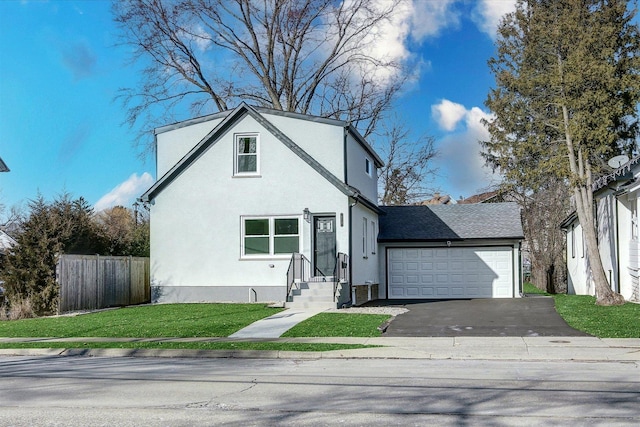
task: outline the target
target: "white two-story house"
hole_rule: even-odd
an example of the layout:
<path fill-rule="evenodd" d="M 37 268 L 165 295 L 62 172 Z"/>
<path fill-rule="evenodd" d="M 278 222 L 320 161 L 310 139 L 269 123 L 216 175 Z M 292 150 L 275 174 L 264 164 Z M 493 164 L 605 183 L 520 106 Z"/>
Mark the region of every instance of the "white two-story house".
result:
<path fill-rule="evenodd" d="M 328 300 L 335 306 L 350 300 L 349 284 L 379 284 L 378 258 L 376 237 L 378 232 L 377 171 L 383 162 L 353 126 L 343 121 L 254 107 L 243 103 L 235 109 L 163 127 L 156 129 L 156 159 L 158 180 L 140 199 L 149 206 L 151 217 L 151 271 L 153 300 L 158 302 L 234 301 L 243 302 L 266 301 L 302 301 L 307 307 L 315 302 Z"/>

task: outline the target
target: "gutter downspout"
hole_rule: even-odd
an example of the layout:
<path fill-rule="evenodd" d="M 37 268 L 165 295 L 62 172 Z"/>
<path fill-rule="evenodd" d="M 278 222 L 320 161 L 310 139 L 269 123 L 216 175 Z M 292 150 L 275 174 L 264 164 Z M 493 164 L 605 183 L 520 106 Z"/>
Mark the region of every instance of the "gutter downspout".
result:
<path fill-rule="evenodd" d="M 348 233 L 348 246 L 349 256 L 348 260 L 349 266 L 349 275 L 348 279 L 349 283 L 349 290 L 348 290 L 350 297 L 352 294 L 352 273 L 353 269 L 352 260 L 353 250 L 352 232 L 353 228 L 352 219 L 352 208 L 357 203 L 357 199 L 353 199 L 355 200 L 353 204 L 349 203 L 347 215 Z M 343 157 L 344 179 L 345 184 L 348 185 L 348 157 L 347 152 L 348 132 L 346 127 L 344 128 L 343 145 Z M 354 305 L 355 302 L 352 297 L 351 305 Z"/>

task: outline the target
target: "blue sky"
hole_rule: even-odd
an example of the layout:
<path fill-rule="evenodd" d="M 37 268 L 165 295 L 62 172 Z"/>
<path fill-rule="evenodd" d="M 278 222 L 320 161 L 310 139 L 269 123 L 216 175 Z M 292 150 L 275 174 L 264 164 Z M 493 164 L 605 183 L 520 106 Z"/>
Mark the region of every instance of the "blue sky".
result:
<path fill-rule="evenodd" d="M 118 204 L 129 205 L 152 184 L 155 174 L 154 158 L 140 159 L 133 145 L 133 132 L 123 123 L 125 116 L 122 106 L 114 99 L 118 88 L 134 86 L 138 79 L 137 68 L 127 63 L 127 47 L 116 46 L 116 28 L 113 24 L 108 1 L 10 1 L 0 2 L 0 155 L 12 172 L 0 174 L 0 203 L 9 206 L 24 204 L 41 193 L 48 200 L 65 191 L 76 197 L 82 196 L 99 209 Z M 493 81 L 485 62 L 494 52 L 492 36 L 498 17 L 514 5 L 512 0 L 459 1 L 453 0 L 407 0 L 411 11 L 403 17 L 394 43 L 380 48 L 393 50 L 422 64 L 417 78 L 397 101 L 396 112 L 411 129 L 414 135 L 427 134 L 435 137 L 441 154 L 434 165 L 440 169 L 434 185 L 455 198 L 471 196 L 488 185 L 492 177 L 481 167 L 477 139 L 486 135 L 478 120 L 488 114 L 483 102 Z"/>

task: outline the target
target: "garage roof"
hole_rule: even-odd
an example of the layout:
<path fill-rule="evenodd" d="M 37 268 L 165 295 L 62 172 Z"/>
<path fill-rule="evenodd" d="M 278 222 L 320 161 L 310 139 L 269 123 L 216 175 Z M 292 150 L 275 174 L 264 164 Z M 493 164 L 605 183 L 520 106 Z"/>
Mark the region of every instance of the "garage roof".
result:
<path fill-rule="evenodd" d="M 451 205 L 401 206 L 381 206 L 384 214 L 379 217 L 380 225 L 379 242 L 418 241 L 438 241 L 476 239 L 524 239 L 519 206 L 515 202 L 502 203 Z"/>

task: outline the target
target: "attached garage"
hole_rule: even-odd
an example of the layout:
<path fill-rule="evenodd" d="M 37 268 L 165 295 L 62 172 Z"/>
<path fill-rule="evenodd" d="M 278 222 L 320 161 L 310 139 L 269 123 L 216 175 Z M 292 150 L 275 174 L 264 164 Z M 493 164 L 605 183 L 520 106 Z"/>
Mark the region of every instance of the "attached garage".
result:
<path fill-rule="evenodd" d="M 513 203 L 497 203 L 493 204 L 417 206 L 404 206 L 384 207 L 385 215 L 380 217 L 380 227 L 379 244 L 387 259 L 380 276 L 386 278 L 385 295 L 380 297 L 391 299 L 458 299 L 481 298 L 508 298 L 520 296 L 520 243 L 523 238 L 519 207 Z"/>
<path fill-rule="evenodd" d="M 509 247 L 482 248 L 472 247 L 446 248 L 389 248 L 387 252 L 389 285 L 389 299 L 439 299 L 513 297 L 513 249 Z"/>

